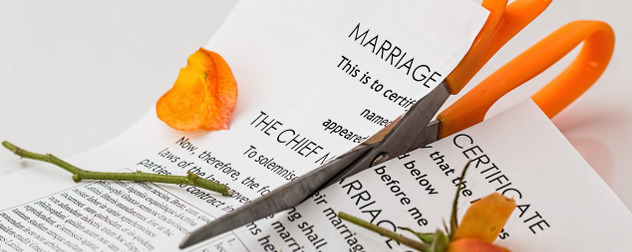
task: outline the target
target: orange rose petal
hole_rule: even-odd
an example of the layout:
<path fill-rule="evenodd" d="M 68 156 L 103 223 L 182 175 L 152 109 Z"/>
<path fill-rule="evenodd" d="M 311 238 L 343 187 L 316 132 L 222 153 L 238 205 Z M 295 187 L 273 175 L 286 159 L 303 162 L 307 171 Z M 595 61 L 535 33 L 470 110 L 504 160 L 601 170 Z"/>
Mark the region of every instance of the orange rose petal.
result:
<path fill-rule="evenodd" d="M 454 240 L 456 241 L 462 238 L 472 238 L 491 244 L 497 237 L 516 206 L 515 201 L 507 198 L 498 193 L 493 193 L 473 203 L 468 209 L 459 226 L 454 235 Z"/>
<path fill-rule="evenodd" d="M 474 239 L 463 238 L 458 240 L 451 242 L 448 247 L 447 252 L 510 252 L 505 248 L 488 243 Z"/>
<path fill-rule="evenodd" d="M 179 75 L 172 88 L 161 97 L 156 104 L 157 115 L 161 120 L 174 129 L 185 131 L 192 131 L 200 129 L 209 130 L 219 130 L 228 129 L 228 122 L 236 104 L 237 96 L 237 85 L 229 66 L 219 54 L 201 48 L 188 58 L 188 65 L 180 70 Z"/>

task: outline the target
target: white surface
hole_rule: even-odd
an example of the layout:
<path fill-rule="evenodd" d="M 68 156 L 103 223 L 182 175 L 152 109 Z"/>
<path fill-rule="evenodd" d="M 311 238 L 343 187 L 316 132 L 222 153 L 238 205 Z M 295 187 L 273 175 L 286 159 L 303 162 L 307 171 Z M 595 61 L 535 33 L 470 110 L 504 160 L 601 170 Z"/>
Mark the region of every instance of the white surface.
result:
<path fill-rule="evenodd" d="M 166 1 L 112 1 L 88 4 L 83 1 L 14 1 L 0 0 L 0 139 L 6 139 L 31 150 L 49 152 L 65 157 L 96 146 L 115 136 L 135 122 L 173 83 L 180 67 L 185 65 L 187 56 L 208 41 L 235 4 L 233 1 L 187 1 L 180 4 Z M 619 1 L 558 0 L 553 2 L 545 12 L 499 52 L 473 81 L 480 80 L 509 59 L 557 28 L 573 20 L 590 19 L 606 21 L 615 29 L 617 45 L 610 65 L 600 80 L 582 97 L 553 120 L 560 129 L 584 157 L 621 198 L 628 207 L 632 209 L 632 171 L 628 168 L 632 161 L 632 135 L 629 131 L 632 127 L 632 84 L 630 80 L 632 76 L 632 50 L 628 45 L 632 44 L 632 18 L 627 12 L 632 4 Z M 533 80 L 531 85 L 507 96 L 492 108 L 492 114 L 519 102 L 553 77 L 563 66 L 557 65 L 552 70 Z M 0 150 L 0 175 L 22 168 L 12 154 Z"/>

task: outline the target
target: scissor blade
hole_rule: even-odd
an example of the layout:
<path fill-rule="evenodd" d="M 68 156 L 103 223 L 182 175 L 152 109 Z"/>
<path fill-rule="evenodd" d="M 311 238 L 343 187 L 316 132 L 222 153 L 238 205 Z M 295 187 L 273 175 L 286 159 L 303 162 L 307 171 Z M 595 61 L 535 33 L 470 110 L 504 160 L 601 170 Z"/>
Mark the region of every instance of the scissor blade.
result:
<path fill-rule="evenodd" d="M 433 134 L 425 131 L 433 129 L 427 127 L 451 94 L 448 85 L 445 80 L 434 89 L 427 95 L 417 102 L 405 115 L 393 129 L 373 151 L 388 152 L 392 158 L 406 153 L 410 151 L 426 145 L 437 140 L 438 134 L 438 127 L 434 139 L 421 136 Z"/>
<path fill-rule="evenodd" d="M 238 209 L 215 220 L 189 234 L 180 245 L 180 248 L 185 248 L 233 229 L 297 205 L 317 191 L 330 184 L 368 168 L 373 165 L 375 160 L 385 152 L 388 156 L 384 161 L 403 154 L 411 150 L 424 146 L 433 141 L 426 138 L 420 139 L 420 134 L 427 131 L 432 134 L 431 130 L 425 128 L 450 95 L 446 82 L 442 82 L 431 92 L 415 104 L 397 124 L 391 132 L 375 147 L 366 147 L 357 149 L 292 181 Z M 434 141 L 438 135 L 438 128 L 434 135 Z"/>
<path fill-rule="evenodd" d="M 183 249 L 231 230 L 262 218 L 296 206 L 322 188 L 326 185 L 332 183 L 332 179 L 346 169 L 349 165 L 368 152 L 373 147 L 363 147 L 352 151 L 306 174 L 291 182 L 286 184 L 259 198 L 217 219 L 194 231 L 184 238 L 179 247 Z"/>
<path fill-rule="evenodd" d="M 437 120 L 434 120 L 423 129 L 416 140 L 415 141 L 410 147 L 409 151 L 411 151 L 425 146 L 438 140 L 439 138 L 440 129 L 441 121 Z"/>
<path fill-rule="evenodd" d="M 370 167 L 386 161 L 433 142 L 431 138 L 424 137 L 420 139 L 420 136 L 424 134 L 432 134 L 433 130 L 426 127 L 451 94 L 447 85 L 448 84 L 444 81 L 423 98 L 415 103 L 411 109 L 406 113 L 392 130 L 385 136 L 383 140 L 374 147 L 351 167 L 334 179 L 337 181 L 357 173 Z M 434 133 L 434 140 L 438 138 L 438 133 Z M 439 132 L 437 128 L 434 132 Z"/>

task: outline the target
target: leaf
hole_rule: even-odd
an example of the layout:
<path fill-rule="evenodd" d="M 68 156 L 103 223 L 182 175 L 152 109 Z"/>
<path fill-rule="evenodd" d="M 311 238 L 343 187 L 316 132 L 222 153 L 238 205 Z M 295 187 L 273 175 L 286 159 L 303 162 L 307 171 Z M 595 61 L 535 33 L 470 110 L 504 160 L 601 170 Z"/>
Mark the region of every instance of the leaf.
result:
<path fill-rule="evenodd" d="M 516 206 L 514 199 L 509 199 L 498 193 L 494 193 L 482 198 L 471 205 L 466 212 L 460 224 L 453 237 L 453 242 L 463 238 L 471 238 L 491 244 L 499 234 Z"/>
<path fill-rule="evenodd" d="M 172 88 L 161 97 L 156 104 L 157 115 L 161 120 L 174 129 L 185 131 L 192 131 L 200 129 L 207 130 L 219 130 L 228 129 L 228 122 L 236 104 L 237 96 L 237 88 L 236 81 L 227 63 L 219 54 L 201 48 L 188 58 L 188 65 L 181 69 L 179 75 Z"/>

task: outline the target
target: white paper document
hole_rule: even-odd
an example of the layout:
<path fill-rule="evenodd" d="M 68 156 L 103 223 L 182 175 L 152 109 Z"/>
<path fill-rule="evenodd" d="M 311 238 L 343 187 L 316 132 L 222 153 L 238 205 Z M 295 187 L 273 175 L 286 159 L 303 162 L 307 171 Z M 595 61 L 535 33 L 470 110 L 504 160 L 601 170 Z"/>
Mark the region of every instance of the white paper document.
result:
<path fill-rule="evenodd" d="M 218 53 L 228 62 L 238 83 L 238 102 L 230 123 L 230 129 L 225 131 L 183 133 L 171 129 L 157 119 L 154 111 L 150 111 L 134 126 L 118 137 L 100 147 L 69 159 L 75 166 L 96 171 L 151 172 L 161 174 L 183 175 L 188 172 L 228 185 L 236 192 L 229 198 L 194 187 L 145 183 L 72 182 L 69 175 L 59 168 L 27 161 L 29 168 L 0 179 L 0 188 L 4 192 L 0 204 L 0 251 L 91 251 L 174 251 L 184 235 L 202 225 L 343 154 L 389 124 L 440 83 L 454 68 L 467 51 L 485 21 L 488 12 L 470 0 L 438 1 L 407 1 L 391 4 L 375 1 L 320 1 L 307 3 L 279 0 L 273 2 L 241 1 L 205 48 Z M 220 251 L 245 244 L 239 237 L 230 234 L 203 246 Z"/>
<path fill-rule="evenodd" d="M 471 202 L 492 192 L 498 192 L 515 199 L 517 206 L 496 243 L 515 251 L 584 251 L 587 247 L 606 251 L 625 251 L 631 247 L 632 216 L 629 211 L 533 102 L 529 100 L 478 125 L 353 176 L 316 194 L 297 207 L 255 222 L 193 247 L 190 251 L 409 251 L 405 246 L 337 218 L 338 211 L 344 211 L 383 227 L 407 234 L 397 227 L 404 226 L 423 232 L 433 232 L 449 217 L 452 199 L 458 185 L 464 185 L 459 202 L 459 216 Z M 80 183 L 54 192 L 41 187 L 28 202 L 10 206 L 4 204 L 0 216 L 0 237 L 4 251 L 23 249 L 27 243 L 31 249 L 67 251 L 71 250 L 170 251 L 175 249 L 174 244 L 188 232 L 213 218 L 207 206 L 187 197 L 178 187 L 158 186 L 150 183 L 104 182 Z M 28 169 L 20 177 L 33 177 L 36 183 L 45 183 L 41 173 L 46 170 Z M 4 179 L 1 189 L 19 188 L 20 182 Z M 473 162 L 464 180 L 458 178 L 467 160 Z M 7 196 L 10 201 L 25 201 L 16 196 Z"/>
<path fill-rule="evenodd" d="M 205 48 L 220 53 L 231 66 L 239 87 L 238 103 L 227 131 L 183 133 L 170 129 L 150 111 L 125 133 L 100 147 L 69 159 L 75 166 L 96 171 L 146 172 L 180 175 L 190 172 L 228 185 L 236 192 L 231 198 L 191 186 L 125 182 L 73 182 L 68 173 L 51 165 L 24 160 L 26 168 L 0 179 L 0 251 L 177 251 L 181 239 L 191 231 L 348 151 L 397 118 L 445 78 L 466 52 L 486 18 L 486 11 L 471 1 L 426 1 L 399 1 L 397 5 L 363 1 L 320 1 L 311 3 L 242 1 Z M 483 123 L 353 176 L 316 194 L 297 207 L 249 224 L 192 247 L 186 251 L 408 251 L 407 247 L 339 219 L 337 211 L 344 211 L 388 229 L 404 233 L 398 225 L 424 232 L 433 232 L 448 219 L 456 186 L 464 185 L 458 206 L 461 215 L 472 201 L 494 191 L 515 199 L 518 206 L 496 242 L 514 251 L 625 251 L 632 248 L 632 215 L 533 102 L 528 101 Z M 473 163 L 464 180 L 458 178 L 468 159 Z"/>
<path fill-rule="evenodd" d="M 336 213 L 343 211 L 382 227 L 415 238 L 398 227 L 408 227 L 419 232 L 433 232 L 449 221 L 452 202 L 458 185 L 464 185 L 458 206 L 460 217 L 472 202 L 495 191 L 516 200 L 517 207 L 495 243 L 514 251 L 626 251 L 632 249 L 632 215 L 619 199 L 583 159 L 538 107 L 529 100 L 487 121 L 441 140 L 426 147 L 401 156 L 348 178 L 317 193 L 296 208 L 250 224 L 224 237 L 240 237 L 239 249 L 254 251 L 409 251 L 410 249 L 389 239 L 338 218 Z M 461 172 L 468 160 L 472 162 L 464 180 L 460 179 Z"/>

